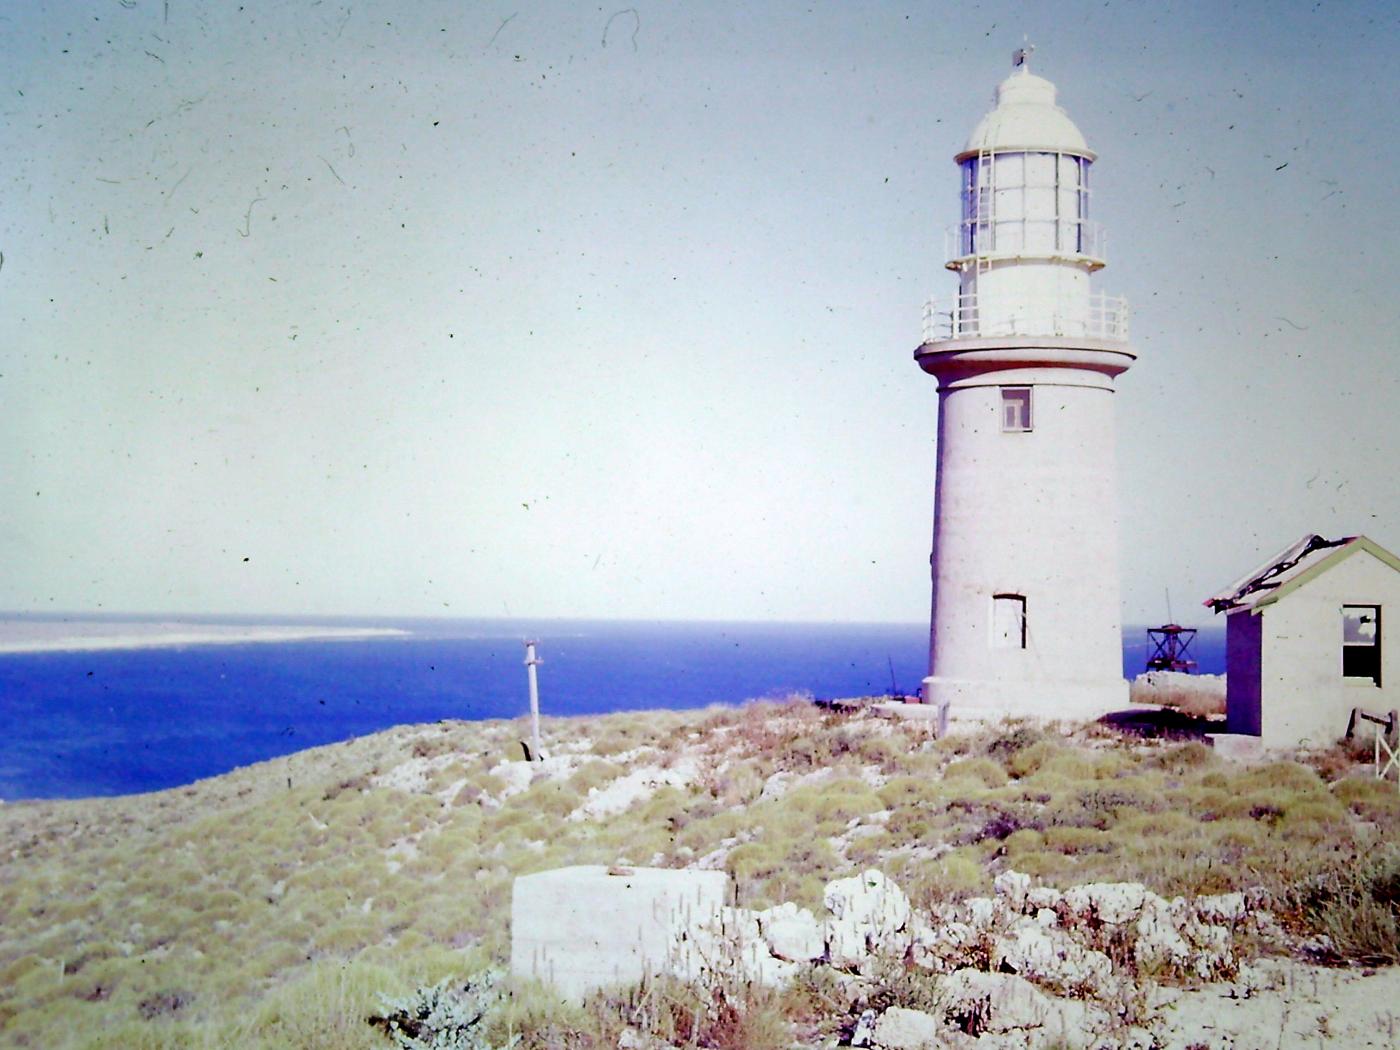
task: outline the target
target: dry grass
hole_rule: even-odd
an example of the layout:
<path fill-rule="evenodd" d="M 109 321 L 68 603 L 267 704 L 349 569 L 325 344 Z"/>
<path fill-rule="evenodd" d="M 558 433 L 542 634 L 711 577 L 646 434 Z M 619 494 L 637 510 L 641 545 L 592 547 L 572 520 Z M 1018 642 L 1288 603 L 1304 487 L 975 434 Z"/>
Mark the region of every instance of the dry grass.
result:
<path fill-rule="evenodd" d="M 1226 712 L 1225 699 L 1225 680 L 1223 675 L 1193 675 L 1176 672 L 1150 672 L 1139 676 L 1130 682 L 1130 702 L 1135 705 L 1161 705 L 1170 707 L 1194 718 L 1223 718 Z"/>
<path fill-rule="evenodd" d="M 139 797 L 0 806 L 0 1044 L 19 1047 L 383 1046 L 364 1020 L 372 1000 L 504 961 L 511 882 L 518 875 L 579 862 L 719 866 L 733 872 L 744 905 L 791 901 L 818 908 L 824 882 L 876 865 L 905 887 L 917 905 L 983 893 L 996 873 L 1011 866 L 1059 886 L 1096 880 L 1138 880 L 1166 896 L 1256 887 L 1292 907 L 1294 922 L 1324 932 L 1364 918 L 1369 947 L 1334 936 L 1342 952 L 1379 958 L 1392 934 L 1396 903 L 1387 890 L 1358 896 L 1334 883 L 1337 858 L 1363 857 L 1400 825 L 1400 796 L 1375 782 L 1344 752 L 1309 765 L 1285 760 L 1249 769 L 1223 762 L 1202 745 L 1119 738 L 1099 728 L 1067 735 L 1022 723 L 935 741 L 923 725 L 828 713 L 797 703 L 544 721 L 553 774 L 511 794 L 521 724 L 496 722 L 407 727 L 269 762 L 184 788 Z M 834 991 L 808 988 L 776 998 L 732 989 L 700 1010 L 691 991 L 657 988 L 636 1003 L 592 1010 L 587 1021 L 522 997 L 516 1020 L 528 1046 L 614 1046 L 620 1030 L 644 1014 L 695 1045 L 786 1045 Z M 569 820 L 587 795 L 641 764 L 674 769 L 682 762 L 699 771 L 684 787 L 665 787 L 606 821 Z M 1329 886 L 1309 898 L 1298 887 Z"/>

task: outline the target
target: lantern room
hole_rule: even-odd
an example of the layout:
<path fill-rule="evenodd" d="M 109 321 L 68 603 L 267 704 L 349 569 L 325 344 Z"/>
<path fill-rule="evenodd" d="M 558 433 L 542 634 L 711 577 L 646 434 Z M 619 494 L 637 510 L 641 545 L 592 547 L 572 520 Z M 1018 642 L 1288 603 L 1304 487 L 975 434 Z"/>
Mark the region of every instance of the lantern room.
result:
<path fill-rule="evenodd" d="M 985 254 L 1024 254 L 1081 256 L 1091 270 L 1103 266 L 1099 232 L 1089 219 L 1089 157 L 1064 152 L 1034 151 L 994 151 L 990 149 L 961 158 L 962 210 L 949 269 L 964 270 L 974 257 Z"/>

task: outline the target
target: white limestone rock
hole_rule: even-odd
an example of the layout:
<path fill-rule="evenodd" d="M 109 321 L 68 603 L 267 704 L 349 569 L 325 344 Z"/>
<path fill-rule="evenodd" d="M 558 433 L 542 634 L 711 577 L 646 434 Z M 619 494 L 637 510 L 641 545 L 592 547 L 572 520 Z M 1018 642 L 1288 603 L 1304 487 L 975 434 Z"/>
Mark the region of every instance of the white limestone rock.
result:
<path fill-rule="evenodd" d="M 740 958 L 741 972 L 746 979 L 767 987 L 785 987 L 795 978 L 800 969 L 800 964 L 777 958 L 769 950 L 762 940 L 745 945 L 742 950 Z"/>
<path fill-rule="evenodd" d="M 826 887 L 824 901 L 832 916 L 825 925 L 828 958 L 833 966 L 845 969 L 859 969 L 866 965 L 872 955 L 903 955 L 911 943 L 910 925 L 914 914 L 907 897 L 899 887 L 876 869 L 870 869 L 858 876 L 832 881 Z"/>
<path fill-rule="evenodd" d="M 617 1050 L 675 1050 L 673 1045 L 636 1029 L 627 1027 L 619 1034 L 617 1042 Z"/>
<path fill-rule="evenodd" d="M 966 967 L 974 967 L 985 964 L 990 955 L 990 941 L 986 934 L 965 923 L 947 921 L 934 926 L 918 918 L 911 924 L 911 959 L 917 966 L 936 972 L 949 972 Z"/>
<path fill-rule="evenodd" d="M 1276 918 L 1271 912 L 1260 910 L 1255 910 L 1250 913 L 1251 925 L 1255 934 L 1266 943 L 1281 947 L 1288 943 L 1287 934 Z"/>
<path fill-rule="evenodd" d="M 1135 1050 L 1163 1050 L 1160 1043 L 1121 1043 L 1123 1030 L 1109 1012 L 1093 1004 L 1073 999 L 1049 998 L 1049 1010 L 1042 1025 L 1029 1028 L 1018 1028 L 1003 1032 L 985 1032 L 977 1039 L 962 1035 L 971 1050 L 1126 1050 L 1130 1046 Z"/>
<path fill-rule="evenodd" d="M 979 1036 L 985 1033 L 1005 1033 L 1020 1029 L 1040 1028 L 1052 1012 L 1052 1001 L 1031 983 L 1018 975 L 982 972 L 963 968 L 950 975 L 941 985 L 943 997 L 942 1009 L 945 1022 L 970 1035 Z"/>
<path fill-rule="evenodd" d="M 991 959 L 991 969 L 1032 977 L 1059 976 L 1069 944 L 1068 939 L 1062 935 L 1058 938 L 1039 924 L 1018 923 L 1007 936 L 1000 937 L 996 940 Z"/>
<path fill-rule="evenodd" d="M 1148 973 L 1165 970 L 1185 970 L 1192 961 L 1192 948 L 1182 936 L 1174 919 L 1173 908 L 1159 897 L 1152 895 L 1146 902 L 1134 925 L 1136 940 L 1133 947 L 1134 958 L 1140 971 Z"/>
<path fill-rule="evenodd" d="M 1075 916 L 1093 918 L 1106 925 L 1122 925 L 1134 919 L 1141 911 L 1150 893 L 1141 883 L 1093 883 L 1074 887 L 1066 891 L 1063 896 L 1063 905 Z"/>
<path fill-rule="evenodd" d="M 1216 924 L 1243 922 L 1249 913 L 1244 892 L 1231 893 L 1197 897 L 1194 902 L 1196 914 L 1204 921 Z"/>
<path fill-rule="evenodd" d="M 1054 909 L 1059 907 L 1062 901 L 1063 895 L 1059 890 L 1053 887 L 1043 886 L 1029 889 L 1026 895 L 1027 910 Z"/>
<path fill-rule="evenodd" d="M 386 772 L 371 777 L 370 782 L 373 786 L 398 790 L 410 794 L 429 794 L 428 786 L 434 774 L 460 760 L 460 756 L 454 752 L 439 755 L 410 757 Z M 425 739 L 431 734 L 423 734 L 413 739 Z"/>
<path fill-rule="evenodd" d="M 831 966 L 840 970 L 859 971 L 870 962 L 869 944 L 865 930 L 853 923 L 841 920 L 829 920 L 823 925 L 826 959 Z"/>
<path fill-rule="evenodd" d="M 759 796 L 759 801 L 768 801 L 782 798 L 792 790 L 809 785 L 822 783 L 830 779 L 833 774 L 831 768 L 821 768 L 808 773 L 801 774 L 790 771 L 780 771 L 767 778 Z"/>
<path fill-rule="evenodd" d="M 835 918 L 892 931 L 904 928 L 910 919 L 912 908 L 907 897 L 897 885 L 876 869 L 869 869 L 857 877 L 834 880 L 826 885 L 823 902 Z"/>
<path fill-rule="evenodd" d="M 723 978 L 776 986 L 787 984 L 799 970 L 796 963 L 774 957 L 763 935 L 757 913 L 746 909 L 725 906 L 719 909 L 709 921 L 696 923 L 680 931 L 665 970 L 684 980 L 706 983 Z"/>
<path fill-rule="evenodd" d="M 798 775 L 790 771 L 778 771 L 766 779 L 760 793 L 758 801 L 768 801 L 780 799 L 792 788 Z"/>
<path fill-rule="evenodd" d="M 874 1026 L 872 1037 L 874 1044 L 887 1050 L 940 1050 L 947 1045 L 947 1029 L 935 1016 L 921 1011 L 892 1006 L 882 1014 Z"/>
<path fill-rule="evenodd" d="M 855 1047 L 870 1047 L 873 1043 L 875 1026 L 877 1021 L 876 1011 L 872 1009 L 866 1009 L 859 1016 L 850 1038 L 850 1046 Z"/>
<path fill-rule="evenodd" d="M 756 914 L 757 922 L 770 953 L 780 959 L 795 962 L 812 961 L 825 956 L 826 942 L 822 925 L 809 910 L 789 902 Z"/>
<path fill-rule="evenodd" d="M 1017 974 L 1063 991 L 1077 993 L 1100 988 L 1111 981 L 1113 973 L 1112 961 L 1102 952 L 1087 948 L 1073 940 L 1066 931 L 1058 928 L 1047 928 L 1033 919 L 1023 918 L 1014 924 L 1008 935 L 998 939 L 992 953 L 991 964 L 994 969 Z"/>
<path fill-rule="evenodd" d="M 719 911 L 720 929 L 732 940 L 742 943 L 750 943 L 762 940 L 762 932 L 757 913 L 752 910 L 730 906 L 726 906 Z"/>
<path fill-rule="evenodd" d="M 1151 1028 L 1142 1026 L 1132 1026 L 1124 1028 L 1117 1029 L 1102 1039 L 1091 1044 L 1094 1050 L 1161 1050 L 1163 1043 L 1162 1036 Z M 1256 1046 L 1267 1046 L 1267 1044 L 1252 1044 Z"/>
<path fill-rule="evenodd" d="M 1113 1027 L 1114 1019 L 1110 1012 L 1091 1002 L 1072 998 L 1051 999 L 1051 1009 L 1042 1027 L 1036 1033 L 1039 1045 L 1048 1048 L 1080 1050 L 1080 1048 L 1101 1047 L 1106 1050 L 1117 1045 L 1110 1040 L 1118 1034 L 1113 1032 L 1108 1042 L 1101 1042 L 1100 1038 Z"/>
<path fill-rule="evenodd" d="M 534 763 L 503 761 L 489 769 L 489 775 L 500 779 L 504 785 L 496 797 L 496 801 L 503 801 L 526 790 L 532 782 L 536 771 Z"/>
<path fill-rule="evenodd" d="M 996 876 L 993 882 L 993 888 L 997 895 L 1005 901 L 1007 907 L 1016 912 L 1025 910 L 1028 894 L 1031 888 L 1031 879 L 1029 875 L 1011 870 L 1007 870 Z"/>
<path fill-rule="evenodd" d="M 970 898 L 963 902 L 962 911 L 971 926 L 984 929 L 989 928 L 997 924 L 999 918 L 1004 918 L 1006 914 L 1006 907 L 996 898 Z"/>

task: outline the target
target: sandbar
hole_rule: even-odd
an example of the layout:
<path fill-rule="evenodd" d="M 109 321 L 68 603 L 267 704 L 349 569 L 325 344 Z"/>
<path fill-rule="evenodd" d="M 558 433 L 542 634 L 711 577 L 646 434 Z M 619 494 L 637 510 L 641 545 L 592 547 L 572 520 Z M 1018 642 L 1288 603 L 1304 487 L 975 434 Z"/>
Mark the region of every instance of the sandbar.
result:
<path fill-rule="evenodd" d="M 338 641 L 406 637 L 410 632 L 393 628 L 310 625 L 273 625 L 213 624 L 170 621 L 155 622 L 141 621 L 120 622 L 106 621 L 0 619 L 0 654 L 76 651 L 116 650 L 303 641 Z"/>

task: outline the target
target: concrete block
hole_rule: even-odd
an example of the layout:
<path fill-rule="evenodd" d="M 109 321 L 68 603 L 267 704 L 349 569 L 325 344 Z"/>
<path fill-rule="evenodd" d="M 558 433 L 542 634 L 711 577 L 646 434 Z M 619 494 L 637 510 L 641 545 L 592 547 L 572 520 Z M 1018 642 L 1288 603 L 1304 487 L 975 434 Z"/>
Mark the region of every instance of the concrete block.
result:
<path fill-rule="evenodd" d="M 554 986 L 564 999 L 579 1002 L 593 989 L 638 981 L 648 974 L 667 972 L 678 932 L 715 920 L 730 897 L 730 879 L 726 872 L 646 868 L 612 868 L 588 864 L 517 877 L 513 885 L 511 965 L 512 975 L 537 978 Z"/>
<path fill-rule="evenodd" d="M 1206 734 L 1207 741 L 1222 758 L 1247 764 L 1260 761 L 1264 757 L 1261 736 L 1228 733 Z"/>

